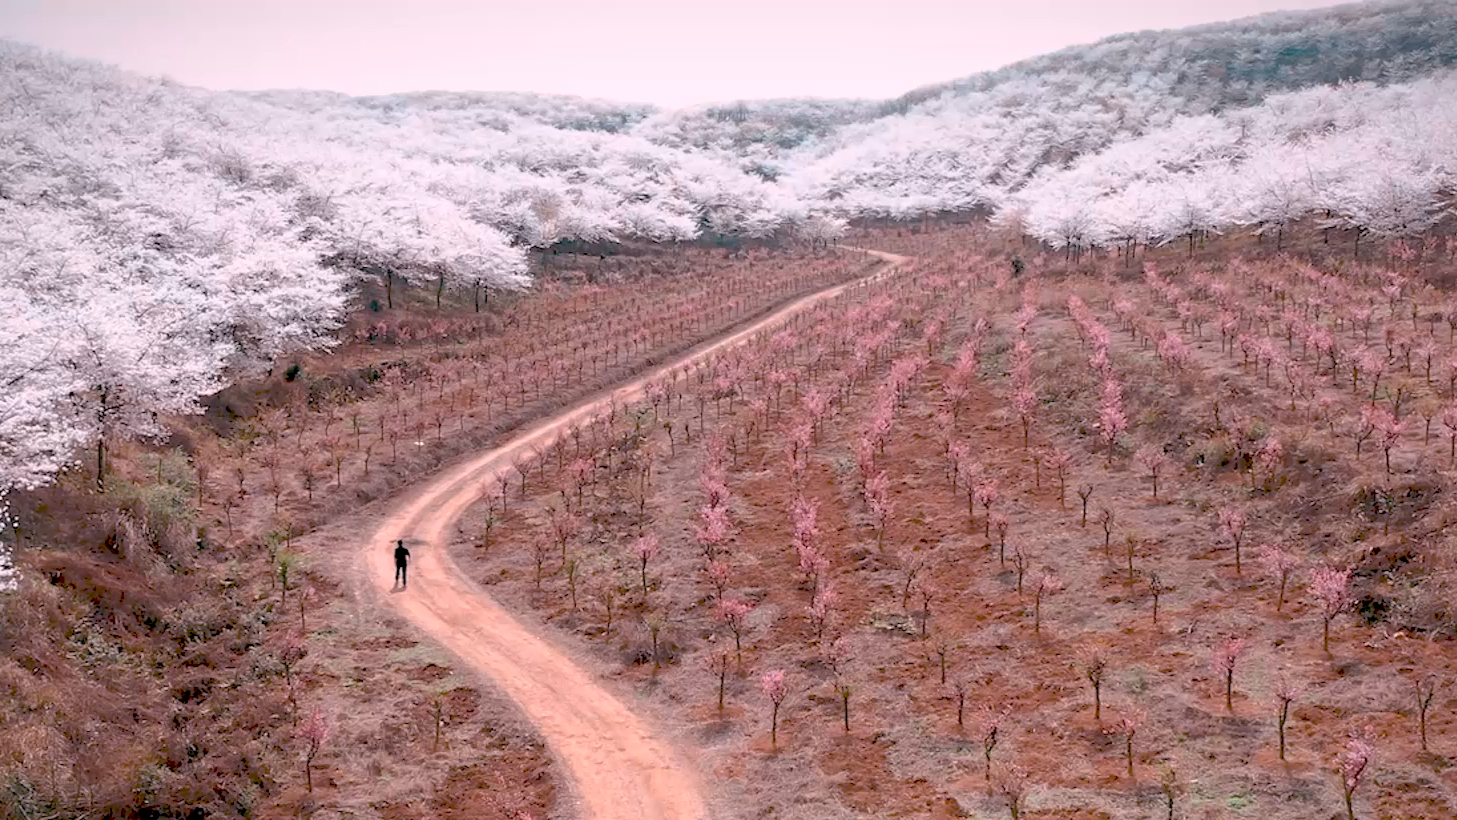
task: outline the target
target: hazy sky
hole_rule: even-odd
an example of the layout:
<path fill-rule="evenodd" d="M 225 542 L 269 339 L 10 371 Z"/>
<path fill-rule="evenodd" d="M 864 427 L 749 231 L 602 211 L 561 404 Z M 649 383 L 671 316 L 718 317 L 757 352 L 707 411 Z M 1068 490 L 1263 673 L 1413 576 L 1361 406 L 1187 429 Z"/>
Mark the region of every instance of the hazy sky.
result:
<path fill-rule="evenodd" d="M 892 97 L 907 90 L 1119 32 L 1190 25 L 1269 11 L 1335 5 L 1329 0 L 719 0 L 522 0 L 518 2 L 435 0 L 0 0 L 0 35 L 209 88 L 323 88 L 361 94 L 430 89 L 557 92 L 673 106 L 745 98 L 820 96 Z"/>

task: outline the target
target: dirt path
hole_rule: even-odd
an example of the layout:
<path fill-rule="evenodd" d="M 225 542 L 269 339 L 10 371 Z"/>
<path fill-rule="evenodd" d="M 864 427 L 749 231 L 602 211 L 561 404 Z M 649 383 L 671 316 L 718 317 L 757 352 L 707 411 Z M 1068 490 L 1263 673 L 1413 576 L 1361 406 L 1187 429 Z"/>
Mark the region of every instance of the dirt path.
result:
<path fill-rule="evenodd" d="M 679 358 L 536 423 L 496 447 L 450 469 L 402 497 L 366 544 L 365 568 L 385 601 L 439 643 L 499 686 L 519 706 L 563 765 L 581 802 L 579 816 L 593 820 L 700 820 L 708 816 L 695 772 L 643 720 L 555 646 L 527 629 L 462 573 L 445 549 L 451 529 L 464 511 L 508 472 L 515 458 L 548 445 L 571 424 L 583 422 L 615 400 L 620 406 L 640 399 L 646 382 L 721 350 L 744 343 L 757 334 L 781 324 L 794 315 L 865 282 L 883 277 L 908 258 L 874 251 L 864 251 L 891 263 L 868 279 L 842 284 L 801 298 L 731 334 L 700 345 Z M 415 585 L 403 594 L 391 593 L 392 545 L 400 538 L 412 549 L 410 576 Z"/>

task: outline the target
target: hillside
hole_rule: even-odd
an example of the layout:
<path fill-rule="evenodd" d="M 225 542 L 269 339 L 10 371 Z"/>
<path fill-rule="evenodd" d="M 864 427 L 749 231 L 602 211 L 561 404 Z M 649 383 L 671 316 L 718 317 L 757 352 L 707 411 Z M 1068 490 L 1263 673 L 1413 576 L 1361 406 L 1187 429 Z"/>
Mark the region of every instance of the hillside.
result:
<path fill-rule="evenodd" d="M 1457 435 L 1451 234 L 1457 194 L 1457 3 L 1397 0 L 1115 37 L 882 100 L 735 100 L 678 110 L 546 94 L 427 91 L 361 98 L 327 91 L 230 92 L 193 88 L 6 41 L 0 51 L 0 818 L 384 817 L 553 816 L 572 810 L 572 771 L 543 734 L 378 590 L 360 551 L 398 493 L 467 455 L 499 447 L 514 459 L 453 488 L 426 568 L 460 568 L 459 601 L 487 586 L 507 612 L 605 680 L 721 775 L 707 791 L 723 816 L 880 817 L 914 805 L 928 817 L 995 816 L 1035 778 L 1040 810 L 1087 817 L 1144 816 L 1158 778 L 1216 807 L 1256 796 L 1299 820 L 1332 806 L 1326 749 L 1379 732 L 1389 757 L 1367 799 L 1391 817 L 1452 817 L 1454 768 L 1410 736 L 1408 685 L 1457 668 L 1444 654 L 1456 564 L 1441 500 Z M 1273 763 L 1262 723 L 1277 673 L 1301 680 L 1294 769 Z M 1122 735 L 1081 701 L 1088 662 L 1129 662 L 1115 681 Z M 1250 636 L 1252 673 L 1219 693 L 1206 679 L 1216 628 L 1221 640 Z M 786 325 L 688 368 L 691 351 L 781 312 Z M 1247 516 L 1280 586 L 1252 573 L 1227 516 Z M 579 403 L 596 414 L 532 442 L 521 431 Z M 1345 573 L 1324 637 L 1315 572 Z M 1026 707 L 1018 729 L 992 709 L 963 713 L 968 698 Z M 997 727 L 1020 762 L 992 780 Z M 1433 747 L 1451 733 L 1451 701 L 1436 701 Z M 1228 765 L 1203 785 L 1180 779 L 1233 751 Z M 916 257 L 882 266 L 839 243 Z M 628 396 L 605 391 L 678 360 Z M 1171 712 L 1134 705 L 1147 690 L 1176 700 Z M 791 307 L 854 282 L 800 315 Z M 1418 649 L 1389 635 L 1433 637 Z"/>

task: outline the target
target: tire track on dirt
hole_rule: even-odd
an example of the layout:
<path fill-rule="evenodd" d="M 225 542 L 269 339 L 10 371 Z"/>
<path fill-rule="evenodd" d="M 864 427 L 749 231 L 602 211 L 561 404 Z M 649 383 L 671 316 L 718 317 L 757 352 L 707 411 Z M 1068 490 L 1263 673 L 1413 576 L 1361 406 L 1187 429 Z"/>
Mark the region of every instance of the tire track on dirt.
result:
<path fill-rule="evenodd" d="M 534 423 L 497 446 L 444 471 L 401 498 L 366 542 L 363 565 L 384 602 L 511 697 L 534 725 L 566 772 L 580 801 L 578 816 L 592 820 L 704 820 L 709 816 L 697 775 L 666 740 L 656 736 L 651 727 L 551 642 L 533 633 L 471 581 L 451 559 L 446 548 L 450 531 L 465 510 L 504 477 L 517 457 L 550 444 L 561 431 L 586 420 L 615 401 L 620 406 L 641 398 L 646 382 L 741 344 L 838 295 L 886 276 L 910 258 L 847 246 L 890 263 L 872 275 L 807 295 L 721 338 L 704 343 L 673 360 Z M 412 549 L 411 574 L 417 586 L 402 594 L 391 594 L 392 545 L 403 538 Z"/>

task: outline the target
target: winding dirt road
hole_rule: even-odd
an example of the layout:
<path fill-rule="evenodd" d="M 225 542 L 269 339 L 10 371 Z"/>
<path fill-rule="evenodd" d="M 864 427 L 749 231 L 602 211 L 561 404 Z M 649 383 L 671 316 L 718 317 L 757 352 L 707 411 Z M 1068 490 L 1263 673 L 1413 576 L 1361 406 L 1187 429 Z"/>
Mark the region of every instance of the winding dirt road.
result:
<path fill-rule="evenodd" d="M 404 495 L 367 542 L 364 566 L 383 599 L 433 639 L 490 680 L 517 703 L 558 759 L 581 801 L 579 816 L 587 820 L 705 820 L 708 816 L 696 773 L 642 719 L 554 646 L 522 625 L 467 577 L 448 555 L 449 534 L 462 513 L 510 470 L 515 458 L 550 444 L 560 432 L 606 408 L 611 400 L 622 406 L 641 398 L 647 381 L 746 341 L 811 307 L 892 272 L 906 257 L 866 250 L 889 264 L 868 278 L 845 283 L 805 296 L 733 333 L 690 350 L 677 359 L 534 424 L 498 446 L 451 468 Z M 412 549 L 411 578 L 416 584 L 403 594 L 391 594 L 393 544 L 400 538 Z"/>

